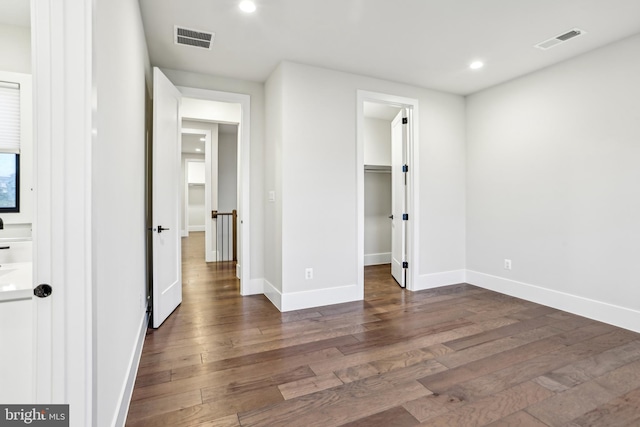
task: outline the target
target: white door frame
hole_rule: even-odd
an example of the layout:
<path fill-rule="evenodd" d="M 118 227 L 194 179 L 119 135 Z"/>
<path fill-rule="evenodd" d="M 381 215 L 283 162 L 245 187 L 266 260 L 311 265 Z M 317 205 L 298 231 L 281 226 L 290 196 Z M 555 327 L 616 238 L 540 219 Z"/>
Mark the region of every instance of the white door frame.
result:
<path fill-rule="evenodd" d="M 176 86 L 185 97 L 221 102 L 241 104 L 241 119 L 238 129 L 239 136 L 238 171 L 238 219 L 239 225 L 238 230 L 239 238 L 238 263 L 237 272 L 240 279 L 240 295 L 247 295 L 262 293 L 262 288 L 258 292 L 251 283 L 250 254 L 250 231 L 251 227 L 250 218 L 250 189 L 250 126 L 251 122 L 250 115 L 250 95 L 218 91 L 196 88 Z"/>
<path fill-rule="evenodd" d="M 205 211 L 210 212 L 212 204 L 210 187 L 211 189 L 211 174 L 209 169 L 211 161 L 210 159 L 207 161 L 210 151 L 212 135 L 210 130 L 205 129 L 187 128 L 182 128 L 182 134 L 204 135 L 205 139 L 205 160 L 191 159 L 185 159 L 185 163 L 184 190 L 183 199 L 185 203 L 185 208 L 183 214 L 185 227 L 182 236 L 187 237 L 189 233 L 188 226 L 188 191 L 187 172 L 188 170 L 187 163 L 191 161 L 200 162 L 205 162 Z M 207 237 L 211 231 L 207 229 L 207 222 L 205 217 L 205 231 Z"/>
<path fill-rule="evenodd" d="M 407 187 L 407 202 L 409 217 L 407 228 L 407 260 L 409 264 L 409 269 L 406 278 L 406 288 L 413 291 L 418 280 L 420 268 L 419 261 L 419 197 L 419 164 L 418 160 L 419 122 L 419 104 L 417 99 L 361 90 L 357 90 L 357 132 L 356 155 L 357 205 L 357 282 L 359 298 L 364 299 L 364 102 L 370 102 L 391 105 L 395 107 L 406 108 L 410 111 L 407 146 L 407 158 L 409 167 Z"/>
<path fill-rule="evenodd" d="M 72 426 L 95 425 L 94 413 L 95 391 L 93 386 L 94 316 L 92 255 L 92 146 L 97 135 L 93 132 L 93 90 L 96 82 L 92 74 L 93 20 L 94 2 L 74 0 L 31 0 L 32 52 L 34 84 L 34 191 L 35 197 L 33 233 L 34 237 L 34 283 L 48 283 L 54 288 L 51 297 L 34 300 L 36 353 L 35 374 L 35 401 L 39 403 L 69 403 L 73 412 Z"/>

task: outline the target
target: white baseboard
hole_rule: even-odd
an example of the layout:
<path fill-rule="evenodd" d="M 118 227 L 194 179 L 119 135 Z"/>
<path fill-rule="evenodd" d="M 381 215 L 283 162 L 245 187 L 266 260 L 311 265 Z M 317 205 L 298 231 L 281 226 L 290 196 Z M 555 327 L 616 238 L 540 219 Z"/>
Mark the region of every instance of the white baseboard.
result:
<path fill-rule="evenodd" d="M 282 312 L 282 293 L 272 284 L 268 280 L 264 279 L 264 294 L 272 303 L 278 310 Z"/>
<path fill-rule="evenodd" d="M 130 405 L 132 395 L 137 374 L 141 357 L 144 342 L 149 320 L 148 312 L 144 312 L 137 339 L 130 358 L 129 363 L 128 375 L 123 385 L 120 395 L 120 399 L 117 410 L 114 415 L 114 422 L 110 425 L 120 427 L 125 427 L 126 419 Z"/>
<path fill-rule="evenodd" d="M 386 253 L 364 254 L 364 266 L 374 265 L 387 264 L 391 263 L 391 252 Z"/>
<path fill-rule="evenodd" d="M 204 232 L 205 230 L 205 225 L 191 225 L 188 227 L 188 231 L 191 232 Z"/>
<path fill-rule="evenodd" d="M 189 236 L 189 232 L 186 230 L 181 230 L 181 236 L 183 237 L 187 237 Z"/>
<path fill-rule="evenodd" d="M 466 282 L 466 270 L 462 269 L 461 270 L 457 270 L 421 275 L 418 277 L 418 281 L 414 285 L 412 291 L 418 291 L 462 283 Z"/>
<path fill-rule="evenodd" d="M 257 279 L 250 279 L 243 283 L 242 288 L 242 296 L 253 295 L 264 294 L 265 280 L 261 278 Z"/>
<path fill-rule="evenodd" d="M 311 308 L 360 300 L 363 298 L 358 291 L 356 284 L 352 285 L 308 291 L 289 293 L 282 293 L 266 279 L 264 282 L 264 295 L 282 312 Z"/>
<path fill-rule="evenodd" d="M 545 288 L 538 286 L 478 272 L 466 270 L 467 283 L 480 287 L 541 304 L 616 326 L 640 333 L 640 311 L 635 310 L 615 305 Z"/>

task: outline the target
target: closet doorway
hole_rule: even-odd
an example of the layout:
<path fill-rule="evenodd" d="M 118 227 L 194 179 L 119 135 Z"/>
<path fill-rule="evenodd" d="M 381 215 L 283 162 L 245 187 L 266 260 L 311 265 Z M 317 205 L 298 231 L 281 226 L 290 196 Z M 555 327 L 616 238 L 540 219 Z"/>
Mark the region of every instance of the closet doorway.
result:
<path fill-rule="evenodd" d="M 418 104 L 417 100 L 378 93 L 358 91 L 357 149 L 358 169 L 358 216 L 359 220 L 358 233 L 359 276 L 358 281 L 364 296 L 364 266 L 380 266 L 376 271 L 391 275 L 400 286 L 411 290 L 418 267 L 413 261 L 418 259 L 415 244 L 419 217 L 415 201 L 416 181 L 418 166 L 413 160 L 417 150 L 413 143 L 417 133 L 417 124 L 413 118 L 417 114 Z"/>

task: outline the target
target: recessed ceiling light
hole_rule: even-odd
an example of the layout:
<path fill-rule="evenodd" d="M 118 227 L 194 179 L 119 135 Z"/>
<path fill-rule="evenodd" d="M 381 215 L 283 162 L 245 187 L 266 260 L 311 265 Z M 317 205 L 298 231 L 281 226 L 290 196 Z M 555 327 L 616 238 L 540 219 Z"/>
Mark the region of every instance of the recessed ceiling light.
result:
<path fill-rule="evenodd" d="M 476 70 L 474 69 L 479 69 L 483 67 L 484 65 L 484 63 L 480 61 L 475 61 L 470 64 L 470 68 Z"/>
<path fill-rule="evenodd" d="M 203 142 L 207 140 L 203 137 L 199 139 L 201 140 L 199 141 L 203 141 Z"/>
<path fill-rule="evenodd" d="M 249 0 L 244 0 L 240 2 L 239 7 L 243 12 L 250 13 L 255 12 L 256 8 L 256 6 L 254 2 Z"/>
<path fill-rule="evenodd" d="M 200 152 L 203 151 L 199 148 L 196 148 L 195 150 L 196 152 Z"/>

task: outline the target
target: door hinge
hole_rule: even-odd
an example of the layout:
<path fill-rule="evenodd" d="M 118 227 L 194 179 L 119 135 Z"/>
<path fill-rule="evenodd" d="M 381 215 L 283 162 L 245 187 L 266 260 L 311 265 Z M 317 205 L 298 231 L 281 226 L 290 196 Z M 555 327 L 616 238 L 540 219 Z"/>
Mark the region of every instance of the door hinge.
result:
<path fill-rule="evenodd" d="M 408 118 L 404 117 L 402 119 L 402 124 L 407 124 L 408 122 Z"/>
<path fill-rule="evenodd" d="M 409 166 L 405 164 L 405 165 L 402 166 L 402 171 L 403 173 L 407 173 L 409 169 L 408 167 Z"/>
<path fill-rule="evenodd" d="M 405 221 L 406 221 L 410 218 L 409 217 L 408 213 L 403 213 L 402 219 Z"/>
<path fill-rule="evenodd" d="M 402 263 L 402 268 L 404 269 L 408 269 L 409 267 L 409 263 L 405 261 L 405 262 Z"/>

